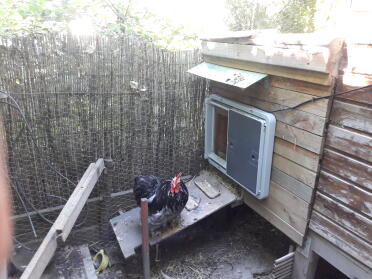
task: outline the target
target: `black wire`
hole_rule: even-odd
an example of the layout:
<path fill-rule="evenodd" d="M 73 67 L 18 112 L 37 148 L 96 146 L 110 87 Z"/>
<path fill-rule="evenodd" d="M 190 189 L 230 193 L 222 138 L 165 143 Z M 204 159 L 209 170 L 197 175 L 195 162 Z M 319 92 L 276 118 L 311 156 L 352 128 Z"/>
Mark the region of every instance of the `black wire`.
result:
<path fill-rule="evenodd" d="M 33 249 L 24 244 L 20 241 L 18 240 L 17 240 L 14 236 L 13 239 L 17 244 L 21 246 L 27 250 L 31 251 L 33 252 L 37 250 L 35 249 Z"/>
<path fill-rule="evenodd" d="M 16 187 L 11 183 L 10 183 L 17 195 L 20 200 L 23 207 L 26 213 L 30 223 L 30 225 L 34 234 L 34 235 L 36 239 L 37 235 L 33 222 L 29 213 L 26 205 L 24 200 L 20 194 L 17 188 L 18 187 Z"/>
<path fill-rule="evenodd" d="M 366 86 L 353 89 L 327 96 L 315 97 L 314 97 L 311 99 L 303 102 L 291 107 L 287 107 L 285 108 L 272 111 L 268 111 L 271 113 L 279 112 L 288 110 L 292 110 L 304 105 L 324 99 L 327 99 L 331 97 L 335 97 L 349 93 L 365 89 L 370 88 L 372 87 L 372 85 L 368 85 Z"/>
<path fill-rule="evenodd" d="M 9 103 L 4 101 L 0 101 L 2 103 L 8 104 L 9 105 L 17 110 L 20 114 L 23 120 L 28 131 L 32 141 L 34 145 L 37 150 L 38 154 L 40 157 L 47 165 L 51 170 L 73 185 L 76 186 L 76 184 L 69 179 L 51 165 L 48 160 L 44 157 L 38 145 L 37 144 L 31 128 L 22 110 L 19 105 L 13 97 L 8 93 L 4 91 L 0 90 L 0 93 L 2 93 L 8 97 L 14 104 Z"/>
<path fill-rule="evenodd" d="M 16 100 L 8 93 L 4 91 L 0 90 L 0 92 L 7 96 L 14 104 L 4 101 L 0 101 L 0 103 L 6 104 L 15 109 L 19 112 L 21 116 L 26 128 L 37 151 L 41 159 L 46 163 L 48 167 L 60 176 L 66 180 L 71 183 L 76 187 L 76 184 L 69 179 L 53 167 L 43 155 L 38 145 L 37 144 L 31 128 L 22 110 Z M 28 200 L 24 192 L 22 191 L 23 196 L 23 201 L 22 198 L 19 194 L 20 188 L 16 180 L 16 186 L 13 185 L 13 187 L 16 191 L 16 192 L 20 199 L 27 213 L 28 211 L 23 202 L 24 199 L 36 213 L 46 222 L 52 225 L 55 223 L 49 219 L 44 215 L 32 204 L 30 200 Z M 88 213 L 87 209 L 83 221 L 75 226 L 77 228 L 81 226 L 85 223 Z M 52 197 L 58 198 L 62 200 L 67 200 L 62 197 L 53 195 L 49 195 Z M 32 223 L 31 225 L 34 232 L 34 227 Z"/>

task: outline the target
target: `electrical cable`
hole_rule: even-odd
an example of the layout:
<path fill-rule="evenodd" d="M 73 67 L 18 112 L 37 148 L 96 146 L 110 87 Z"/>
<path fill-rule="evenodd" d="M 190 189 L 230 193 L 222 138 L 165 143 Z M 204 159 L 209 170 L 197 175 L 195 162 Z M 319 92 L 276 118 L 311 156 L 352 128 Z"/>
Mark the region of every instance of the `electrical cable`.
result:
<path fill-rule="evenodd" d="M 332 95 L 326 96 L 317 97 L 313 97 L 312 99 L 302 102 L 294 106 L 276 110 L 272 111 L 268 111 L 271 113 L 279 112 L 283 111 L 292 110 L 304 105 L 318 101 L 323 99 L 327 99 L 331 97 L 335 97 L 349 93 L 365 89 L 370 88 L 372 88 L 372 85 L 368 85 L 366 86 L 357 88 L 349 90 L 342 92 L 336 93 Z"/>
<path fill-rule="evenodd" d="M 71 183 L 76 187 L 76 184 L 69 179 L 53 167 L 43 155 L 38 145 L 37 144 L 31 128 L 21 108 L 15 99 L 7 92 L 0 90 L 0 94 L 1 93 L 7 96 L 14 104 L 4 101 L 0 101 L 2 103 L 8 105 L 14 109 L 16 109 L 21 116 L 26 128 L 37 151 L 39 155 L 51 170 L 53 170 L 57 174 L 66 180 Z M 31 223 L 30 223 L 35 236 L 36 232 L 33 224 L 24 201 L 26 201 L 35 212 L 46 222 L 52 225 L 55 223 L 49 219 L 38 210 L 26 197 L 25 193 L 22 190 L 23 200 L 20 194 L 20 188 L 17 181 L 15 180 L 16 186 L 12 185 L 20 199 L 22 204 L 23 205 Z M 81 226 L 85 223 L 88 213 L 87 209 L 85 216 L 82 222 L 76 225 L 76 229 Z M 60 196 L 50 195 L 52 197 L 58 198 L 67 201 L 67 200 Z"/>
<path fill-rule="evenodd" d="M 35 249 L 33 249 L 29 247 L 20 241 L 18 240 L 14 237 L 13 236 L 13 240 L 19 245 L 27 250 L 31 251 L 33 252 L 37 250 Z"/>
<path fill-rule="evenodd" d="M 40 156 L 40 157 L 47 165 L 52 171 L 56 173 L 67 181 L 75 186 L 77 185 L 56 169 L 44 158 L 42 153 L 39 147 L 36 142 L 36 140 L 32 132 L 32 130 L 22 110 L 19 105 L 13 97 L 8 93 L 2 90 L 0 90 L 0 94 L 1 93 L 7 96 L 14 104 L 14 105 L 11 104 L 7 102 L 1 101 L 1 103 L 5 103 L 16 109 L 20 114 L 24 122 L 27 129 L 36 149 Z"/>
<path fill-rule="evenodd" d="M 17 188 L 11 183 L 10 183 L 12 187 L 16 193 L 22 204 L 22 206 L 23 206 L 29 220 L 31 228 L 32 228 L 33 233 L 35 237 L 36 238 L 37 238 L 37 234 L 32 220 L 26 205 Z"/>

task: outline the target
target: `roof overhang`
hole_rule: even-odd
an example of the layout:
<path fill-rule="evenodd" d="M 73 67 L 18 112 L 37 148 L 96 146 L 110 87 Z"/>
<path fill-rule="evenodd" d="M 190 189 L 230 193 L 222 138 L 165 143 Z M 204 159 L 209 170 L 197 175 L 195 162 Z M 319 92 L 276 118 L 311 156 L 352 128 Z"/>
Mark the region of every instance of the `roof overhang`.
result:
<path fill-rule="evenodd" d="M 258 73 L 221 66 L 209 63 L 204 62 L 188 70 L 188 74 L 189 73 L 211 80 L 223 83 L 229 85 L 244 89 L 261 80 L 268 76 L 266 74 Z"/>

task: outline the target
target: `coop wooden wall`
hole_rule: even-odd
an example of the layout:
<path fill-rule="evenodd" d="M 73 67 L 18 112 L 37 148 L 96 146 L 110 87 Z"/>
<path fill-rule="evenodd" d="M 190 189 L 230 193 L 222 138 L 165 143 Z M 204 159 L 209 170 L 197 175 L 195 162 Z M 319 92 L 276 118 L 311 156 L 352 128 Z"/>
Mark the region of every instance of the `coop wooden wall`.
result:
<path fill-rule="evenodd" d="M 211 92 L 258 108 L 267 111 L 273 111 L 294 106 L 305 101 L 321 96 L 328 96 L 332 94 L 343 45 L 343 40 L 318 36 L 314 34 L 273 34 L 260 33 L 254 34 L 250 33 L 243 37 L 237 36 L 204 39 L 202 51 L 204 61 L 222 66 L 269 74 L 268 78 L 244 90 L 214 82 L 211 83 Z M 319 168 L 319 161 L 324 145 L 324 132 L 329 111 L 329 99 L 324 99 L 304 105 L 292 110 L 274 112 L 277 120 L 269 197 L 263 200 L 258 200 L 248 194 L 244 193 L 244 202 L 279 229 L 295 242 L 301 245 L 308 226 L 312 201 Z"/>
<path fill-rule="evenodd" d="M 315 200 L 314 209 L 311 217 L 310 228 L 316 232 L 348 254 L 354 257 L 372 269 L 372 138 L 372 89 L 370 88 L 335 98 L 331 112 L 324 154 L 321 164 L 320 178 Z M 366 43 L 349 43 L 347 48 L 348 54 L 344 64 L 346 68 L 340 82 L 338 91 L 342 91 L 372 84 L 372 67 L 370 61 L 372 54 L 372 44 Z"/>
<path fill-rule="evenodd" d="M 269 198 L 260 201 L 248 194 L 243 198 L 246 203 L 297 243 L 301 243 L 306 230 L 309 211 L 309 206 L 315 184 L 318 167 L 319 155 L 322 149 L 323 133 L 328 102 L 326 99 L 320 102 L 307 105 L 292 111 L 286 111 L 274 113 L 277 119 L 270 189 Z M 330 87 L 313 84 L 274 76 L 270 76 L 268 89 L 263 82 L 253 86 L 243 91 L 216 83 L 212 83 L 211 93 L 215 93 L 231 99 L 251 105 L 266 111 L 271 111 L 290 106 L 314 96 L 330 94 Z"/>

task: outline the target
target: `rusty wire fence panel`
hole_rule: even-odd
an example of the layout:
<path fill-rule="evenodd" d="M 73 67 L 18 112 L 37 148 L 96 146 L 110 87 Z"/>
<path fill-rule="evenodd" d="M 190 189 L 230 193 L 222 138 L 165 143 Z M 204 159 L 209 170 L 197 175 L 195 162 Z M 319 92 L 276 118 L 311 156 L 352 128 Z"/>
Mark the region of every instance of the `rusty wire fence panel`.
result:
<path fill-rule="evenodd" d="M 76 184 L 90 163 L 101 157 L 113 159 L 112 186 L 107 186 L 101 178 L 77 222 L 79 231 L 71 235 L 70 239 L 99 238 L 109 218 L 134 206 L 134 202 L 130 193 L 134 176 L 141 174 L 152 174 L 167 178 L 180 171 L 189 174 L 196 174 L 202 166 L 203 134 L 202 126 L 203 116 L 203 104 L 206 86 L 205 82 L 186 73 L 187 69 L 201 61 L 198 51 L 183 51 L 171 52 L 159 49 L 137 37 L 127 35 L 119 38 L 91 37 L 79 38 L 68 35 L 41 35 L 22 38 L 0 39 L 0 88 L 11 93 L 23 109 L 32 129 L 36 147 L 19 114 L 12 106 L 0 103 L 1 116 L 5 127 L 11 182 L 13 193 L 17 240 L 26 241 L 42 237 L 50 227 L 50 221 L 54 220 L 75 187 L 53 171 L 46 161 Z M 11 102 L 2 98 L 1 102 Z"/>

